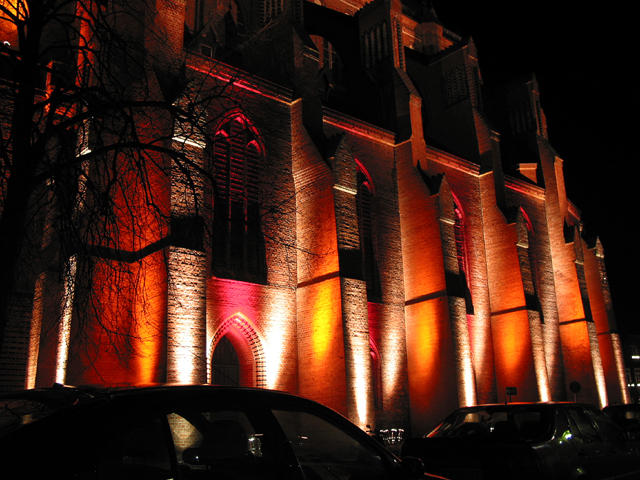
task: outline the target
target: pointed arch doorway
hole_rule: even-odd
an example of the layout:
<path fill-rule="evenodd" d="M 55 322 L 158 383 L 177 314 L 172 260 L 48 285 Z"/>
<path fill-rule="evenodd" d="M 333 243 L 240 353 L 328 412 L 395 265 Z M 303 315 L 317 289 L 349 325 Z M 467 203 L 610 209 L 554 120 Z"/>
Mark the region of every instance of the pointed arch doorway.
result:
<path fill-rule="evenodd" d="M 226 335 L 220 339 L 213 353 L 212 360 L 212 376 L 211 383 L 219 385 L 233 386 L 235 387 L 240 386 L 240 361 L 237 353 L 231 342 Z"/>
<path fill-rule="evenodd" d="M 223 322 L 216 332 L 210 344 L 209 356 L 208 383 L 223 385 L 256 387 L 265 388 L 266 382 L 263 342 L 252 324 L 243 314 L 236 313 Z"/>

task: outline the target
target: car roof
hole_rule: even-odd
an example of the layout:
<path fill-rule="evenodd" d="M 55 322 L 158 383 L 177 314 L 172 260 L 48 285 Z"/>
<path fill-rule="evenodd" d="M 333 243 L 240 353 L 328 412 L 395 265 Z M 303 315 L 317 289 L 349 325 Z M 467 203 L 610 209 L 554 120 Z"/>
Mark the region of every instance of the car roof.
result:
<path fill-rule="evenodd" d="M 538 409 L 554 409 L 559 407 L 576 406 L 590 408 L 595 408 L 593 405 L 585 403 L 569 402 L 511 402 L 507 404 L 503 403 L 481 404 L 479 405 L 460 407 L 456 409 L 451 413 L 482 410 L 500 410 L 519 409 L 525 407 L 530 407 Z"/>
<path fill-rule="evenodd" d="M 37 405 L 33 411 L 38 413 L 39 418 L 47 417 L 58 412 L 89 408 L 108 404 L 130 406 L 134 404 L 145 407 L 158 406 L 162 408 L 169 406 L 174 402 L 191 401 L 219 401 L 245 407 L 259 406 L 276 409 L 291 409 L 315 413 L 332 418 L 347 428 L 357 428 L 353 423 L 337 411 L 306 398 L 280 391 L 256 388 L 207 385 L 164 384 L 143 386 L 96 387 L 92 386 L 70 386 L 57 384 L 52 387 L 23 390 L 0 394 L 0 408 L 4 407 L 11 416 L 16 417 L 12 406 L 7 406 L 13 400 L 23 403 L 30 402 Z M 30 414 L 31 410 L 22 413 Z"/>
<path fill-rule="evenodd" d="M 171 405 L 173 401 L 180 402 L 196 395 L 195 401 L 220 401 L 250 408 L 256 406 L 278 410 L 298 410 L 319 415 L 331 419 L 348 431 L 358 432 L 364 438 L 369 436 L 340 413 L 315 401 L 281 391 L 246 387 L 234 387 L 210 385 L 182 385 L 160 384 L 162 385 L 109 387 L 77 386 L 56 385 L 52 387 L 24 390 L 0 394 L 0 408 L 14 399 L 20 401 L 24 400 L 37 402 L 47 406 L 37 418 L 43 418 L 79 409 L 98 407 L 102 405 L 121 403 L 125 408 L 134 404 L 139 407 L 156 406 L 163 408 Z M 6 434 L 26 424 L 18 420 L 9 425 Z M 0 440 L 3 434 L 1 417 L 0 419 Z M 391 458 L 395 458 L 391 452 L 386 452 Z M 15 417 L 15 414 L 8 408 L 9 413 Z M 196 396 L 203 393 L 201 400 Z M 31 423 L 35 418 L 26 423 Z"/>
<path fill-rule="evenodd" d="M 179 384 L 159 384 L 139 386 L 115 386 L 111 387 L 93 386 L 74 386 L 55 384 L 51 387 L 47 387 L 7 392 L 0 394 L 0 401 L 19 398 L 44 402 L 54 407 L 62 407 L 70 405 L 89 404 L 97 401 L 129 399 L 138 399 L 142 400 L 154 397 L 169 400 L 173 397 L 178 398 L 196 394 L 219 395 L 223 397 L 235 396 L 239 399 L 243 398 L 258 399 L 262 401 L 285 402 L 298 402 L 311 407 L 323 407 L 315 401 L 280 391 L 256 388 L 195 384 L 191 385 Z"/>

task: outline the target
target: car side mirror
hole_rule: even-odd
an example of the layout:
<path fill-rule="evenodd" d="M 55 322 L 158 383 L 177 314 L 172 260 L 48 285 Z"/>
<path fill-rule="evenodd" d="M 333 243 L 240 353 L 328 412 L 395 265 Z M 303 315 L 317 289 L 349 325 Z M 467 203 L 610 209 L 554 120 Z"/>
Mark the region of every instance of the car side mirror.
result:
<path fill-rule="evenodd" d="M 423 460 L 417 457 L 410 456 L 406 456 L 401 459 L 401 468 L 404 478 L 409 479 L 417 479 L 422 478 L 425 471 L 424 463 Z"/>

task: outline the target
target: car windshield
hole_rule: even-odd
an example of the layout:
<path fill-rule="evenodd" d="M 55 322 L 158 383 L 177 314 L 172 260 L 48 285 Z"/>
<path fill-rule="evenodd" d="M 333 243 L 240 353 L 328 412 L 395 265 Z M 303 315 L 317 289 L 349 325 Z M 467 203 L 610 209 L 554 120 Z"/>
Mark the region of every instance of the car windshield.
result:
<path fill-rule="evenodd" d="M 55 409 L 47 403 L 35 400 L 20 398 L 0 398 L 0 437 L 22 426 L 33 422 L 53 413 Z"/>
<path fill-rule="evenodd" d="M 547 440 L 552 436 L 554 418 L 552 409 L 534 405 L 511 406 L 496 406 L 467 408 L 458 410 L 448 417 L 434 430 L 427 437 L 440 438 L 460 438 L 479 437 L 498 440 L 520 440 L 530 443 L 537 443 Z"/>

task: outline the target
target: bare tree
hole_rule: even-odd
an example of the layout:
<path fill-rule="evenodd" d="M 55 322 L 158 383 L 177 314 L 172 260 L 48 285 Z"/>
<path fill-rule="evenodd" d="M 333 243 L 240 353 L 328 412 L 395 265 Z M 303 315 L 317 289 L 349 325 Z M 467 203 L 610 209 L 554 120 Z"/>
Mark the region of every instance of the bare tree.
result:
<path fill-rule="evenodd" d="M 92 258 L 112 259 L 135 263 L 151 248 L 162 248 L 168 241 L 170 218 L 169 191 L 172 172 L 178 171 L 183 185 L 195 187 L 194 175 L 209 175 L 184 147 L 193 136 L 206 143 L 207 121 L 203 114 L 211 103 L 225 97 L 224 86 L 207 89 L 185 75 L 181 39 L 170 35 L 172 2 L 164 0 L 160 9 L 149 1 L 53 0 L 0 0 L 0 32 L 3 43 L 0 53 L 0 142 L 0 348 L 10 322 L 20 323 L 19 318 L 29 316 L 27 301 L 37 289 L 37 277 L 46 270 L 59 272 L 61 282 L 77 288 L 75 278 L 89 278 L 96 265 Z M 102 326 L 113 335 L 129 334 L 114 323 Z M 113 268 L 107 275 L 123 275 L 122 269 Z M 175 136 L 180 136 L 183 148 L 176 148 Z"/>

